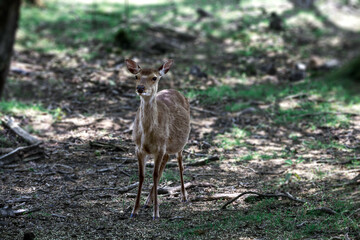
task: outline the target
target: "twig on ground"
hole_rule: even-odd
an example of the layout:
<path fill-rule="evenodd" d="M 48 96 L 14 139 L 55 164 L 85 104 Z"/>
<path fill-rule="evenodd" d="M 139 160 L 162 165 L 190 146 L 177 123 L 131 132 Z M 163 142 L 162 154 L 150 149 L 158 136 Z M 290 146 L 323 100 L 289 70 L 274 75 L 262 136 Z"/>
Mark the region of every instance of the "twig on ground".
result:
<path fill-rule="evenodd" d="M 211 162 L 213 162 L 219 160 L 219 157 L 217 156 L 210 156 L 208 157 L 203 159 L 197 160 L 199 161 L 191 162 L 183 165 L 186 166 L 203 166 Z M 178 163 L 170 162 L 169 161 L 166 165 L 167 168 L 171 168 L 178 167 Z M 146 167 L 154 167 L 154 163 L 152 162 L 148 162 L 147 164 L 146 162 Z"/>
<path fill-rule="evenodd" d="M 16 134 L 21 137 L 24 141 L 32 145 L 43 142 L 39 140 L 35 137 L 31 135 L 23 129 L 15 122 L 9 117 L 8 116 L 4 116 L 1 120 L 4 125 L 5 126 L 10 129 Z"/>
<path fill-rule="evenodd" d="M 250 167 L 242 166 L 244 165 L 239 165 L 240 168 L 248 169 L 255 173 L 257 173 L 257 171 Z"/>
<path fill-rule="evenodd" d="M 279 172 L 270 172 L 262 171 L 258 171 L 250 167 L 242 166 L 244 165 L 239 165 L 239 167 L 246 169 L 248 169 L 257 174 L 262 175 L 277 175 L 281 174 L 285 172 L 284 170 Z"/>
<path fill-rule="evenodd" d="M 56 163 L 58 164 L 54 164 L 53 168 L 55 172 L 57 172 L 63 174 L 70 174 L 74 172 L 74 168 L 70 166 L 63 164 L 62 164 Z M 61 168 L 66 169 L 70 171 L 64 171 L 59 168 Z"/>
<path fill-rule="evenodd" d="M 210 114 L 216 116 L 220 115 L 219 114 L 219 113 L 204 109 L 193 106 L 191 106 L 190 109 L 200 112 Z"/>
<path fill-rule="evenodd" d="M 210 201 L 219 200 L 228 199 L 232 199 L 238 195 L 237 193 L 222 193 L 218 194 L 214 194 L 209 196 L 204 195 L 198 196 L 194 199 L 191 200 L 193 201 Z"/>
<path fill-rule="evenodd" d="M 23 215 L 35 212 L 41 210 L 41 208 L 25 209 L 18 209 L 16 210 L 8 206 L 4 206 L 6 207 L 0 209 L 0 216 L 3 217 L 15 217 L 21 215 Z"/>
<path fill-rule="evenodd" d="M 304 93 L 301 92 L 301 93 L 290 95 L 287 96 L 282 99 L 288 99 L 303 98 L 308 97 L 308 94 Z"/>
<path fill-rule="evenodd" d="M 199 153 L 193 153 L 186 150 L 183 150 L 183 152 L 188 154 L 192 156 L 199 157 L 204 157 L 209 156 L 207 154 Z"/>
<path fill-rule="evenodd" d="M 91 141 L 89 142 L 90 148 L 101 148 L 108 149 L 114 151 L 125 151 L 129 150 L 125 147 L 117 144 L 113 144 L 100 141 Z"/>
<path fill-rule="evenodd" d="M 293 116 L 302 117 L 306 117 L 322 115 L 345 115 L 358 116 L 359 114 L 347 112 L 316 112 L 314 113 L 298 114 L 297 114 Z"/>
<path fill-rule="evenodd" d="M 118 192 L 123 194 L 124 193 L 125 193 L 137 187 L 138 187 L 139 183 L 140 182 L 136 182 L 136 183 L 123 187 L 118 189 Z"/>
<path fill-rule="evenodd" d="M 308 202 L 294 197 L 289 193 L 288 192 L 284 193 L 278 193 L 272 194 L 274 193 L 264 194 L 252 191 L 246 191 L 248 192 L 244 192 L 238 195 L 229 201 L 224 204 L 221 208 L 222 209 L 226 209 L 227 206 L 235 201 L 241 197 L 248 194 L 252 194 L 257 195 L 261 197 L 265 197 L 269 198 L 274 197 L 284 197 L 294 201 L 302 203 L 304 203 Z"/>
<path fill-rule="evenodd" d="M 333 215 L 337 214 L 337 212 L 327 207 L 322 207 L 314 209 L 315 211 L 319 211 L 327 213 Z"/>
<path fill-rule="evenodd" d="M 121 169 L 118 169 L 119 172 L 129 177 L 131 177 L 131 175 L 125 171 Z"/>
<path fill-rule="evenodd" d="M 30 209 L 23 209 L 15 210 L 14 212 L 16 216 L 21 215 L 29 214 L 35 212 L 39 211 L 43 208 L 34 208 Z"/>
<path fill-rule="evenodd" d="M 22 203 L 31 201 L 33 198 L 28 196 L 24 196 L 14 199 L 5 201 L 7 202 L 5 203 L 11 204 L 18 203 Z"/>
<path fill-rule="evenodd" d="M 316 161 L 316 163 L 324 163 L 334 165 L 342 165 L 351 164 L 353 161 L 358 160 L 360 159 L 358 158 L 354 158 L 344 161 L 338 161 L 334 159 L 321 159 Z"/>
<path fill-rule="evenodd" d="M 185 189 L 187 189 L 197 187 L 217 187 L 214 185 L 209 183 L 203 182 L 189 182 L 185 184 L 184 185 Z M 158 190 L 158 194 L 171 194 L 169 195 L 176 193 L 176 192 L 180 192 L 181 188 L 181 185 L 173 187 L 159 188 Z"/>
<path fill-rule="evenodd" d="M 293 196 L 289 193 L 288 192 L 282 193 L 272 193 L 264 194 L 252 191 L 248 191 L 240 194 L 233 198 L 229 201 L 224 204 L 221 208 L 222 209 L 226 209 L 227 206 L 235 201 L 241 197 L 247 194 L 254 194 L 259 196 L 260 197 L 272 198 L 273 197 L 283 197 L 293 201 L 298 202 L 303 204 L 305 203 L 309 203 L 309 202 L 305 200 L 299 199 Z M 337 214 L 337 212 L 330 208 L 326 207 L 322 207 L 312 210 L 315 211 L 320 211 L 329 214 L 333 214 L 331 215 Z"/>
<path fill-rule="evenodd" d="M 216 161 L 220 159 L 218 156 L 211 156 L 206 158 L 193 162 L 191 162 L 184 165 L 186 166 L 203 166 L 211 162 L 212 162 Z"/>
<path fill-rule="evenodd" d="M 114 160 L 119 160 L 123 161 L 120 163 L 122 164 L 137 163 L 137 159 L 133 158 L 125 157 L 114 157 Z"/>
<path fill-rule="evenodd" d="M 52 214 L 50 215 L 56 217 L 61 218 L 65 218 L 67 217 L 59 214 Z"/>
<path fill-rule="evenodd" d="M 79 191 L 87 191 L 85 190 L 92 191 L 96 191 L 111 190 L 115 190 L 122 194 L 127 192 L 135 188 L 139 185 L 139 182 L 137 182 L 135 183 L 124 187 L 118 188 L 99 188 L 87 189 L 83 189 Z"/>

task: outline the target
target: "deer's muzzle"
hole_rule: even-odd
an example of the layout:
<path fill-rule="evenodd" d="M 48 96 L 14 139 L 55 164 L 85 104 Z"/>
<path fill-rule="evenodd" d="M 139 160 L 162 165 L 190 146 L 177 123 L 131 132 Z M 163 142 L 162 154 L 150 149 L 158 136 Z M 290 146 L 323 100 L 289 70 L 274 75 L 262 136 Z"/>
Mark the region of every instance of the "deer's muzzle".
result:
<path fill-rule="evenodd" d="M 145 90 L 145 86 L 143 85 L 138 85 L 136 89 L 138 93 L 143 93 Z"/>

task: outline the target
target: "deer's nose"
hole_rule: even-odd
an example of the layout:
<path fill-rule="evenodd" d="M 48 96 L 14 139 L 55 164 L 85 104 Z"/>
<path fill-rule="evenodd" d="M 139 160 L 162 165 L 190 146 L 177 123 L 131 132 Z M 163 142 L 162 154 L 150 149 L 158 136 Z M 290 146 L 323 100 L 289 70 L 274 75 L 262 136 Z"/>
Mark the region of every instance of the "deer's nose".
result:
<path fill-rule="evenodd" d="M 143 85 L 138 85 L 137 88 L 137 92 L 139 93 L 143 93 L 145 90 L 145 86 Z"/>

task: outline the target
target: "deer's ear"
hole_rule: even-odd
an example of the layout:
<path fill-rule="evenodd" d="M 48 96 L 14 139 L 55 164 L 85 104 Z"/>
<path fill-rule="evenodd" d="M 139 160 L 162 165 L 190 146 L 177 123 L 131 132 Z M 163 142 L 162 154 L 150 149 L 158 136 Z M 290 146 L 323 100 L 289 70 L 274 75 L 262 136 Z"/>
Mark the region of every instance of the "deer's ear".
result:
<path fill-rule="evenodd" d="M 161 66 L 160 66 L 158 70 L 159 70 L 159 74 L 162 76 L 166 74 L 170 69 L 173 63 L 173 61 L 174 60 L 170 59 L 168 60 Z"/>
<path fill-rule="evenodd" d="M 134 61 L 130 59 L 126 59 L 125 61 L 127 66 L 127 68 L 132 74 L 136 74 L 140 72 L 141 70 L 140 66 Z"/>

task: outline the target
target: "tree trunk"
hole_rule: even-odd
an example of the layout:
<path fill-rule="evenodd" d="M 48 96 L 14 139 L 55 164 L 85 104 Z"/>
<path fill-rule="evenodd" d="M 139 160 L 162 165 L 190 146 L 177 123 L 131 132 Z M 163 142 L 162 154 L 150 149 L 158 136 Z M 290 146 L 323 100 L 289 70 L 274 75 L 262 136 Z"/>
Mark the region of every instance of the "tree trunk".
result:
<path fill-rule="evenodd" d="M 15 36 L 16 31 L 18 24 L 20 4 L 21 4 L 21 0 L 1 0 L 0 3 L 0 63 L 0 99 L 4 89 L 6 79 L 9 69 Z"/>

